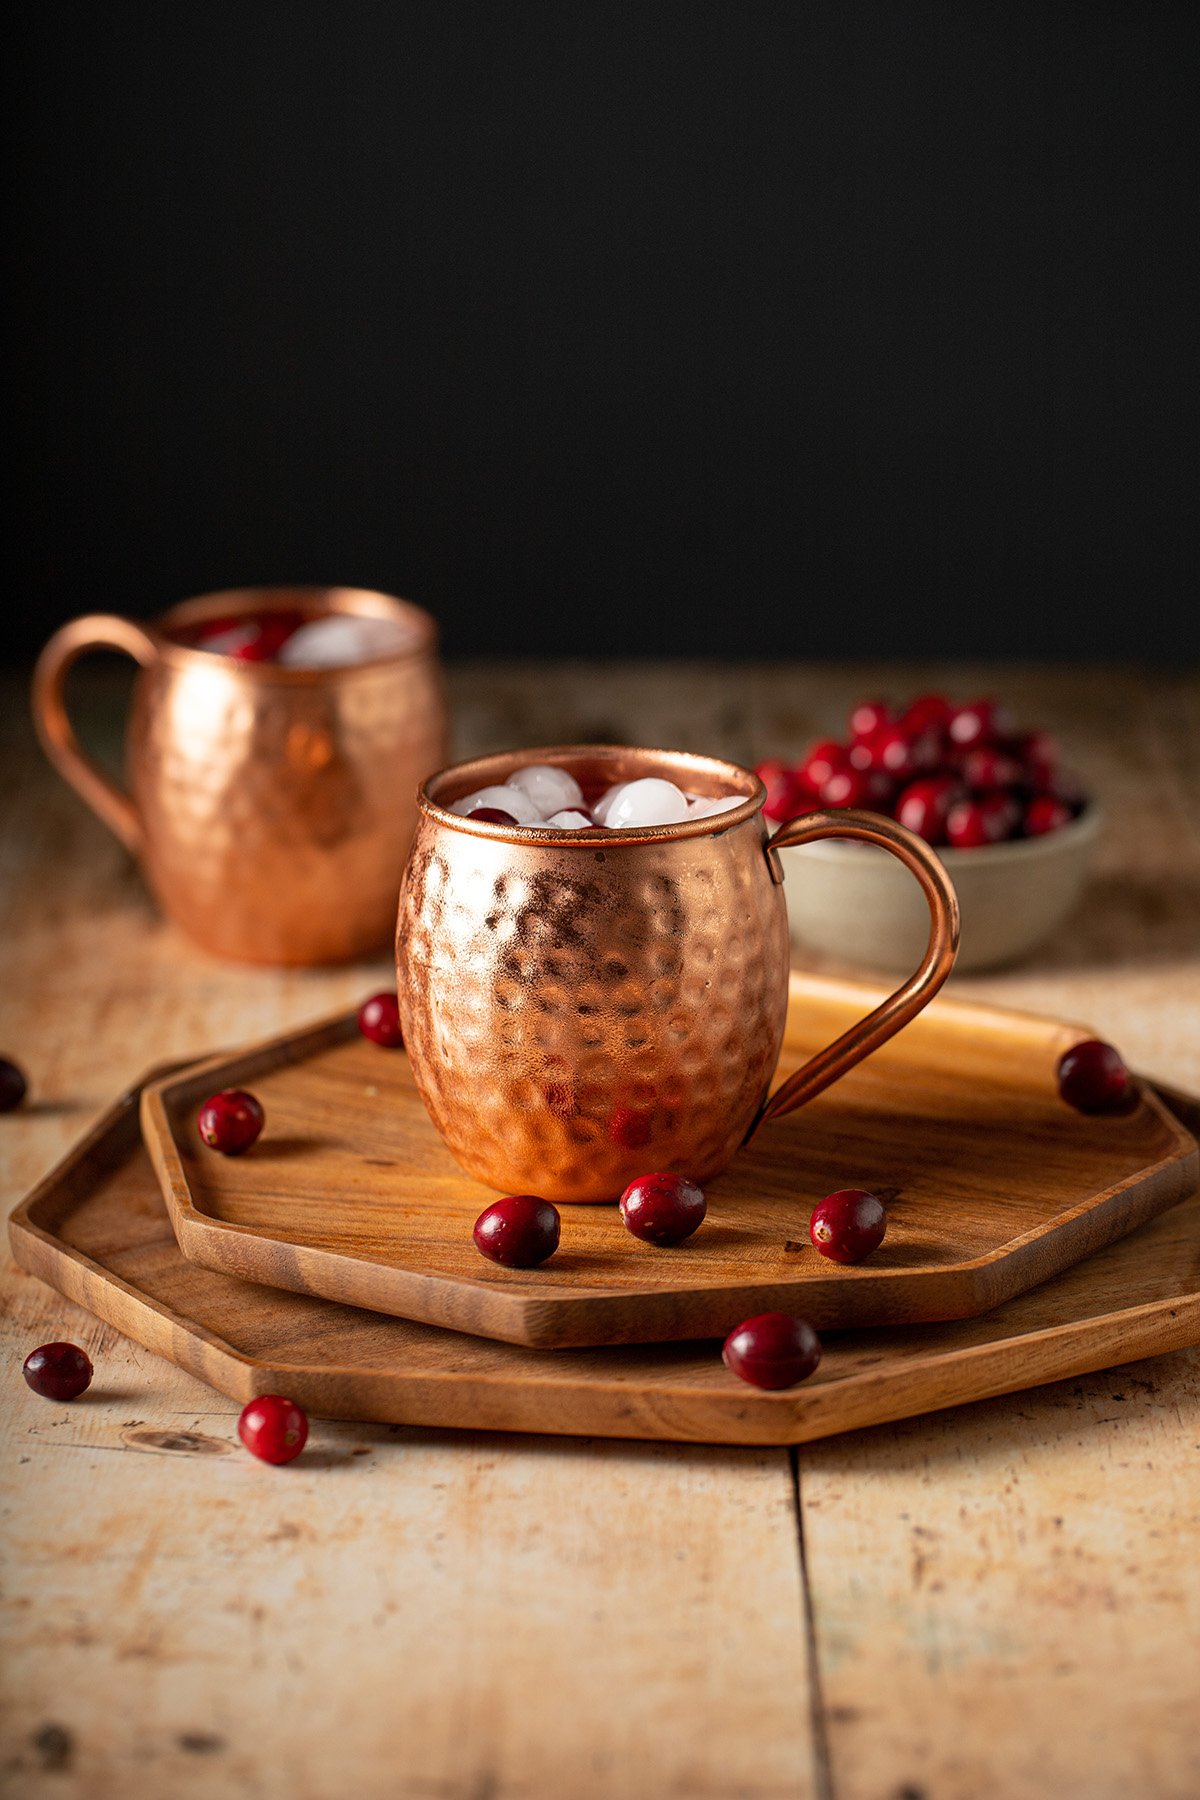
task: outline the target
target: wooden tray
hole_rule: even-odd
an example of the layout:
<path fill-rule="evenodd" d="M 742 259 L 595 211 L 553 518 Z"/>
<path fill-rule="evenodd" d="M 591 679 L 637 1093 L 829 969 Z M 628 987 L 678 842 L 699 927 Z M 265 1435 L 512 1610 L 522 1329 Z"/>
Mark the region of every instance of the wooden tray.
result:
<path fill-rule="evenodd" d="M 564 1207 L 561 1250 L 539 1271 L 507 1271 L 480 1257 L 471 1240 L 472 1221 L 495 1195 L 459 1170 L 426 1117 L 403 1051 L 384 1051 L 360 1038 L 351 1014 L 151 1084 L 142 1102 L 142 1126 L 182 1251 L 189 1260 L 239 1277 L 515 1343 L 551 1347 L 661 1341 L 723 1334 L 747 1315 L 776 1306 L 800 1312 L 821 1329 L 973 1317 L 1057 1273 L 1181 1199 L 1197 1182 L 1196 1142 L 1153 1093 L 1125 1118 L 1084 1118 L 1059 1101 L 1053 1080 L 1057 1058 L 1083 1029 L 964 1003 L 938 1002 L 905 1033 L 809 1107 L 766 1129 L 709 1191 L 710 1215 L 693 1240 L 674 1250 L 654 1249 L 625 1232 L 614 1207 Z M 867 1264 L 847 1269 L 821 1258 L 807 1242 L 807 1218 L 819 1197 L 843 1186 L 899 1187 L 884 1246 Z M 874 990 L 796 975 L 793 981 L 784 1072 L 870 1007 Z M 204 1149 L 194 1127 L 197 1105 L 223 1086 L 249 1086 L 264 1100 L 267 1130 L 248 1156 L 229 1159 Z"/>
<path fill-rule="evenodd" d="M 517 1349 L 247 1283 L 188 1263 L 178 1250 L 151 1165 L 138 1137 L 136 1090 L 121 1099 L 15 1212 L 9 1230 L 16 1261 L 130 1337 L 242 1402 L 261 1392 L 286 1391 L 314 1414 L 415 1425 L 743 1444 L 789 1444 L 1036 1385 L 1200 1342 L 1200 1197 L 1183 1203 L 1126 1240 L 979 1321 L 847 1334 L 829 1338 L 816 1376 L 793 1391 L 769 1394 L 749 1388 L 722 1368 L 716 1343 L 567 1351 Z"/>

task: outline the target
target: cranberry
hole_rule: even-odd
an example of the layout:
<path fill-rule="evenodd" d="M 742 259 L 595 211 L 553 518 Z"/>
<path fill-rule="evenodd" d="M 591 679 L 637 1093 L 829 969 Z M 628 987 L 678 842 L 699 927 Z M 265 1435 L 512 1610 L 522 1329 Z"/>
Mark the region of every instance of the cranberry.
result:
<path fill-rule="evenodd" d="M 882 770 L 897 779 L 902 779 L 915 772 L 913 745 L 907 735 L 897 726 L 885 726 L 868 739 L 860 740 L 852 746 L 849 757 L 852 766 L 863 771 Z"/>
<path fill-rule="evenodd" d="M 1056 743 L 1047 733 L 1041 732 L 1023 733 L 1010 740 L 1009 749 L 1020 762 L 1026 782 L 1037 789 L 1051 789 L 1060 760 Z"/>
<path fill-rule="evenodd" d="M 21 1104 L 25 1097 L 27 1090 L 26 1078 L 18 1065 L 7 1059 L 0 1057 L 0 1113 L 5 1113 L 13 1110 Z"/>
<path fill-rule="evenodd" d="M 977 744 L 992 743 L 999 737 L 1007 735 L 1009 726 L 1008 715 L 995 700 L 984 699 L 953 709 L 948 725 L 948 731 L 951 742 L 962 749 L 971 748 Z"/>
<path fill-rule="evenodd" d="M 1070 808 L 1053 794 L 1039 794 L 1032 799 L 1026 808 L 1023 821 L 1024 834 L 1028 837 L 1035 837 L 1051 833 L 1070 823 L 1073 815 Z"/>
<path fill-rule="evenodd" d="M 867 802 L 872 809 L 884 813 L 890 812 L 896 796 L 897 783 L 884 770 L 873 770 L 866 773 Z"/>
<path fill-rule="evenodd" d="M 853 766 L 834 771 L 820 789 L 820 799 L 825 806 L 835 809 L 854 808 L 866 805 L 871 797 L 871 777 Z"/>
<path fill-rule="evenodd" d="M 560 1238 L 560 1216 L 557 1209 L 547 1201 L 530 1195 L 516 1195 L 496 1200 L 479 1215 L 473 1230 L 474 1241 L 481 1254 L 493 1261 L 508 1267 L 527 1268 L 541 1264 L 557 1249 Z"/>
<path fill-rule="evenodd" d="M 939 734 L 945 730 L 954 709 L 947 698 L 938 694 L 927 694 L 917 698 L 907 707 L 900 721 L 902 728 L 909 734 L 914 736 L 931 730 Z"/>
<path fill-rule="evenodd" d="M 30 1353 L 23 1365 L 24 1378 L 32 1390 L 43 1397 L 59 1401 L 71 1401 L 86 1390 L 93 1378 L 93 1366 L 86 1353 L 75 1345 L 65 1342 L 53 1342 L 39 1347 Z"/>
<path fill-rule="evenodd" d="M 839 1190 L 827 1196 L 811 1213 L 809 1230 L 812 1243 L 821 1254 L 832 1260 L 845 1264 L 859 1263 L 873 1253 L 883 1241 L 886 1228 L 886 1211 L 876 1196 L 864 1190 Z"/>
<path fill-rule="evenodd" d="M 994 792 L 977 798 L 955 801 L 949 808 L 946 819 L 946 835 L 948 843 L 954 848 L 967 849 L 996 844 L 1011 836 L 1019 817 L 1015 802 L 1006 794 Z"/>
<path fill-rule="evenodd" d="M 515 826 L 518 822 L 515 817 L 502 809 L 489 807 L 478 807 L 465 816 L 472 820 L 506 826 Z"/>
<path fill-rule="evenodd" d="M 848 759 L 845 747 L 832 740 L 823 740 L 812 747 L 796 771 L 797 776 L 818 794 L 834 772 L 846 767 Z"/>
<path fill-rule="evenodd" d="M 621 1218 L 629 1231 L 640 1239 L 664 1247 L 680 1243 L 698 1228 L 706 1215 L 706 1199 L 701 1189 L 685 1177 L 664 1173 L 655 1173 L 641 1176 L 625 1188 L 619 1203 Z"/>
<path fill-rule="evenodd" d="M 902 824 L 934 846 L 945 842 L 947 813 L 959 791 L 953 777 L 925 777 L 912 783 L 903 790 L 895 808 L 895 817 Z"/>
<path fill-rule="evenodd" d="M 811 796 L 806 786 L 791 769 L 775 758 L 758 765 L 755 772 L 766 788 L 767 795 L 763 810 L 765 816 L 778 822 L 786 822 L 811 805 Z"/>
<path fill-rule="evenodd" d="M 219 619 L 206 626 L 196 642 L 202 647 L 211 644 L 233 659 L 250 662 L 261 662 L 273 660 L 283 645 L 303 621 L 301 613 L 284 611 L 255 616 Z M 218 638 L 226 641 L 217 645 Z"/>
<path fill-rule="evenodd" d="M 857 704 L 850 713 L 849 724 L 852 737 L 856 739 L 866 739 L 893 723 L 893 716 L 889 707 L 885 702 L 877 700 L 869 700 Z"/>
<path fill-rule="evenodd" d="M 279 1466 L 291 1461 L 301 1453 L 307 1439 L 309 1426 L 306 1414 L 294 1401 L 282 1395 L 269 1394 L 259 1396 L 248 1403 L 239 1417 L 238 1432 L 243 1445 L 259 1459 Z"/>
<path fill-rule="evenodd" d="M 992 745 L 979 745 L 964 754 L 959 763 L 962 776 L 968 787 L 975 791 L 1004 788 L 1016 785 L 1022 779 L 1022 767 L 1015 759 Z"/>
<path fill-rule="evenodd" d="M 357 1016 L 358 1029 L 362 1036 L 385 1048 L 402 1048 L 403 1040 L 397 996 L 391 990 L 384 990 L 370 997 L 360 1005 Z"/>
<path fill-rule="evenodd" d="M 1062 1056 L 1057 1066 L 1057 1078 L 1060 1095 L 1070 1105 L 1083 1113 L 1096 1114 L 1127 1111 L 1136 1101 L 1136 1092 L 1123 1059 L 1114 1047 L 1102 1041 L 1092 1039 L 1076 1044 Z"/>
<path fill-rule="evenodd" d="M 212 1096 L 198 1111 L 197 1126 L 203 1142 L 209 1147 L 227 1155 L 240 1155 L 255 1142 L 263 1129 L 265 1115 L 261 1104 L 253 1094 L 241 1089 L 225 1089 Z"/>
<path fill-rule="evenodd" d="M 731 1371 L 753 1385 L 766 1389 L 782 1389 L 798 1384 L 814 1372 L 820 1362 L 821 1346 L 816 1333 L 806 1321 L 781 1312 L 768 1312 L 745 1320 L 728 1335 L 723 1348 L 723 1361 Z"/>

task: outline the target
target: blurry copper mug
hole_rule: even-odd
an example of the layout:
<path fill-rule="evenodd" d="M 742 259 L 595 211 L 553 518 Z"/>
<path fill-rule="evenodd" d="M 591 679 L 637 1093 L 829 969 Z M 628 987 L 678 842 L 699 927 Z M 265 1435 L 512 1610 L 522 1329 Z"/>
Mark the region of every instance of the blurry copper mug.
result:
<path fill-rule="evenodd" d="M 33 713 L 43 746 L 58 770 L 137 858 L 164 912 L 207 950 L 248 962 L 297 965 L 342 961 L 373 950 L 390 937 L 401 876 L 416 824 L 416 784 L 446 756 L 445 710 L 432 618 L 406 601 L 350 588 L 265 588 L 227 591 L 187 601 L 147 626 L 110 614 L 81 617 L 61 628 L 43 651 L 34 676 Z M 334 612 L 397 620 L 411 633 L 411 646 L 392 655 L 348 666 L 306 668 L 240 661 L 181 643 L 213 621 L 281 611 L 315 618 Z M 64 692 L 67 673 L 77 658 L 98 647 L 125 651 L 141 665 L 133 690 L 126 736 L 127 793 L 82 752 L 69 720 Z"/>
<path fill-rule="evenodd" d="M 755 775 L 732 763 L 673 751 L 572 746 L 489 757 L 443 771 L 422 787 L 416 839 L 401 893 L 397 937 L 399 996 L 406 1046 L 418 1087 L 431 1118 L 461 1166 L 493 1188 L 560 1201 L 611 1201 L 638 1173 L 680 1171 L 701 1182 L 719 1172 L 753 1130 L 812 1098 L 910 1021 L 935 994 L 953 965 L 958 939 L 957 899 L 941 864 L 924 842 L 890 820 L 855 811 L 814 813 L 768 834 L 761 812 L 766 790 Z M 928 949 L 916 973 L 882 1005 L 767 1096 L 782 1043 L 788 994 L 788 929 L 778 849 L 826 837 L 853 837 L 879 845 L 906 863 L 926 893 L 932 920 Z M 562 765 L 590 796 L 618 781 L 657 774 L 698 795 L 744 795 L 736 810 L 672 826 L 610 831 L 531 830 L 469 820 L 446 810 L 452 802 L 533 762 Z"/>

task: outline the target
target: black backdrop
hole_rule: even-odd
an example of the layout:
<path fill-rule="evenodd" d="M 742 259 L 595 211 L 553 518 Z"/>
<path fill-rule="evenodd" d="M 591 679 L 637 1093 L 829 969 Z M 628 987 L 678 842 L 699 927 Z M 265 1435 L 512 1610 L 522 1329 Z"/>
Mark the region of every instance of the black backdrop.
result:
<path fill-rule="evenodd" d="M 15 294 L 13 430 L 20 468 L 5 620 L 9 648 L 31 650 L 59 619 L 96 605 L 143 613 L 207 587 L 271 580 L 346 580 L 411 594 L 440 614 L 452 653 L 955 654 L 1165 658 L 1196 651 L 1195 234 L 1186 132 L 1195 108 L 1194 5 L 878 4 L 760 0 L 448 4 L 283 0 L 172 6 L 29 7 L 10 48 L 8 101 Z"/>

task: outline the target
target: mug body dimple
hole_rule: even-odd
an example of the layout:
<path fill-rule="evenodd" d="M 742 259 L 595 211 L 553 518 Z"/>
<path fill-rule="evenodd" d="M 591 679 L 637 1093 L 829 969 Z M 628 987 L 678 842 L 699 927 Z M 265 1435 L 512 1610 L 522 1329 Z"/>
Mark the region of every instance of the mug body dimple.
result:
<path fill-rule="evenodd" d="M 416 785 L 444 756 L 446 723 L 440 675 L 431 640 L 420 654 L 303 672 L 297 680 L 271 668 L 172 646 L 135 680 L 127 737 L 127 778 L 144 830 L 142 861 L 147 880 L 166 914 L 207 949 L 236 960 L 299 965 L 343 961 L 376 949 L 389 938 L 403 869 L 416 826 Z"/>
<path fill-rule="evenodd" d="M 492 835 L 450 824 L 423 810 L 401 895 L 397 939 L 401 1017 L 414 1078 L 434 1122 L 462 1167 L 492 1187 L 562 1201 L 613 1201 L 633 1177 L 654 1169 L 708 1180 L 729 1162 L 756 1114 L 779 1056 L 786 1010 L 788 943 L 785 907 L 764 855 L 765 829 L 758 810 L 730 827 L 717 818 L 703 834 L 643 841 L 615 831 L 603 842 Z"/>

